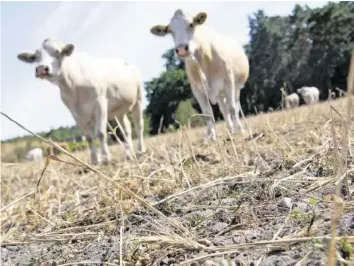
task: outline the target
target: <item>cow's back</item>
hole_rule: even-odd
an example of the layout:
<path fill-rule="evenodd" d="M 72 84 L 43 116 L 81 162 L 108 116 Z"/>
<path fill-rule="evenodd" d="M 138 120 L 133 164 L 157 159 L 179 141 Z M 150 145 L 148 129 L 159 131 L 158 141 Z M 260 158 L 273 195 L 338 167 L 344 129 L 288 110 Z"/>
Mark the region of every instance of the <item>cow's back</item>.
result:
<path fill-rule="evenodd" d="M 201 64 L 204 72 L 211 78 L 219 78 L 220 75 L 225 75 L 225 69 L 219 67 L 224 64 L 226 64 L 228 68 L 231 68 L 235 78 L 235 82 L 239 84 L 245 84 L 248 78 L 249 74 L 249 62 L 247 56 L 244 51 L 242 46 L 232 37 L 220 34 L 209 28 L 205 26 L 203 30 L 199 34 L 198 41 L 204 44 L 200 46 L 207 52 L 201 54 Z"/>
<path fill-rule="evenodd" d="M 97 97 L 102 96 L 108 98 L 108 112 L 111 112 L 128 109 L 135 104 L 138 96 L 138 90 L 141 86 L 141 77 L 139 69 L 136 66 L 126 62 L 120 58 L 98 58 L 90 56 L 84 53 L 76 53 L 71 56 L 66 58 L 63 62 L 62 67 L 62 73 L 60 83 L 62 89 L 62 93 L 66 94 L 62 98 L 74 102 L 88 113 L 94 112 L 94 110 L 89 110 L 93 102 Z"/>
<path fill-rule="evenodd" d="M 242 46 L 238 42 L 232 38 L 227 36 L 220 35 L 220 40 L 218 43 L 219 53 L 223 59 L 229 64 L 232 69 L 235 76 L 236 82 L 243 84 L 245 84 L 249 76 L 249 63 L 248 58 L 244 51 Z"/>

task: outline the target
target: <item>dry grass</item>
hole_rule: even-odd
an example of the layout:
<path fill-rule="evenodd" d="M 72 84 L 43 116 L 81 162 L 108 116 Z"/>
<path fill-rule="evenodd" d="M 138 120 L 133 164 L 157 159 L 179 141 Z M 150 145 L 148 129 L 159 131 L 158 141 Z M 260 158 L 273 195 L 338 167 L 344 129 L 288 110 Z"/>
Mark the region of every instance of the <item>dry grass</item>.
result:
<path fill-rule="evenodd" d="M 135 160 L 127 161 L 120 145 L 110 147 L 118 166 L 101 167 L 85 173 L 77 173 L 81 168 L 59 162 L 50 163 L 37 189 L 36 185 L 46 162 L 13 164 L 1 163 L 1 236 L 2 246 L 8 248 L 19 247 L 14 259 L 7 255 L 7 265 L 13 265 L 14 261 L 36 265 L 46 261 L 54 261 L 58 264 L 69 265 L 74 262 L 86 261 L 87 265 L 105 261 L 111 265 L 157 265 L 168 256 L 177 262 L 189 265 L 196 261 L 201 263 L 212 257 L 236 258 L 242 252 L 251 252 L 243 259 L 244 263 L 265 259 L 272 250 L 299 248 L 307 242 L 315 250 L 320 240 L 322 245 L 326 245 L 331 235 L 331 219 L 326 218 L 333 205 L 325 204 L 326 195 L 335 193 L 336 181 L 344 175 L 348 178 L 349 193 L 340 196 L 344 203 L 342 217 L 354 210 L 354 203 L 348 196 L 353 193 L 354 164 L 352 154 L 354 144 L 353 123 L 349 126 L 349 142 L 344 141 L 345 120 L 337 112 L 347 119 L 346 108 L 347 97 L 311 106 L 304 106 L 294 109 L 248 117 L 247 122 L 253 134 L 253 139 L 236 135 L 230 141 L 224 122 L 217 125 L 219 144 L 204 142 L 206 127 L 192 130 L 187 129 L 146 139 L 147 153 L 137 157 L 140 169 Z M 84 162 L 89 162 L 88 151 L 76 153 L 72 156 L 60 155 L 61 160 L 83 165 L 75 157 Z M 291 198 L 293 203 L 291 210 L 277 207 L 276 203 L 285 196 Z M 354 241 L 345 239 L 346 234 L 337 229 L 338 242 Z M 241 238 L 259 230 L 265 231 L 251 240 Z M 227 226 L 214 232 L 212 227 L 223 222 Z M 307 254 L 298 259 L 298 263 L 312 258 L 305 248 Z M 343 143 L 348 143 L 349 155 L 343 156 Z M 298 207 L 307 202 L 310 212 L 303 211 Z M 32 247 L 32 255 L 26 253 L 26 246 Z M 338 260 L 347 260 L 341 254 Z M 332 114 L 330 105 L 337 111 Z M 338 169 L 340 159 L 342 168 Z M 336 250 L 341 251 L 339 243 Z"/>

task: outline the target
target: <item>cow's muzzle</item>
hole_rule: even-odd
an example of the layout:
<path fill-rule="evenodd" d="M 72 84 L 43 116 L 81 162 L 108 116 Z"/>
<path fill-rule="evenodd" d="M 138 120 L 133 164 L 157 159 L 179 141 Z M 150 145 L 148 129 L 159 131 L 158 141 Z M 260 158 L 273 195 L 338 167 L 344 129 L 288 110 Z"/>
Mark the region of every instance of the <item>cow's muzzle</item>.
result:
<path fill-rule="evenodd" d="M 190 53 L 188 44 L 184 44 L 186 45 L 180 45 L 175 48 L 175 51 L 178 56 L 181 57 L 185 58 L 186 57 L 190 56 Z"/>
<path fill-rule="evenodd" d="M 49 68 L 48 66 L 40 65 L 41 66 L 37 66 L 35 72 L 36 77 L 39 78 L 43 78 L 48 76 L 49 74 Z"/>

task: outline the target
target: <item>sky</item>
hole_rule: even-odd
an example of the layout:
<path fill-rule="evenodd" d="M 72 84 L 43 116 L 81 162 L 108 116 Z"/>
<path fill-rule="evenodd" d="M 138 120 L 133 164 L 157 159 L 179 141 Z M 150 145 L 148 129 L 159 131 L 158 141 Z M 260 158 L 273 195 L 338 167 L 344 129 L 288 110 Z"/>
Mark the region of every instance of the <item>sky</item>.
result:
<path fill-rule="evenodd" d="M 219 32 L 233 36 L 244 45 L 248 42 L 248 16 L 260 9 L 264 10 L 267 15 L 286 15 L 291 13 L 295 4 L 306 5 L 312 8 L 324 6 L 328 1 L 309 1 L 305 2 L 289 1 L 272 2 L 268 1 L 219 1 L 187 1 L 170 1 L 130 2 L 126 1 L 82 2 L 72 2 L 66 1 L 60 2 L 42 1 L 30 2 L 5 2 L 1 1 L 1 111 L 5 113 L 29 129 L 35 132 L 45 131 L 62 126 L 71 126 L 75 124 L 70 112 L 61 100 L 59 88 L 45 80 L 36 79 L 34 75 L 34 66 L 19 61 L 16 56 L 20 51 L 33 51 L 40 46 L 43 40 L 48 37 L 58 40 L 64 43 L 74 43 L 76 51 L 85 52 L 91 55 L 100 57 L 119 56 L 139 67 L 143 78 L 144 82 L 158 76 L 164 69 L 164 62 L 161 56 L 168 49 L 173 47 L 172 37 L 168 36 L 163 38 L 154 36 L 150 32 L 150 28 L 157 24 L 167 24 L 176 9 L 181 8 L 192 14 L 203 11 L 208 13 L 206 24 Z M 28 133 L 1 115 L 1 140 L 28 134 Z M 146 98 L 143 106 L 147 105 Z"/>

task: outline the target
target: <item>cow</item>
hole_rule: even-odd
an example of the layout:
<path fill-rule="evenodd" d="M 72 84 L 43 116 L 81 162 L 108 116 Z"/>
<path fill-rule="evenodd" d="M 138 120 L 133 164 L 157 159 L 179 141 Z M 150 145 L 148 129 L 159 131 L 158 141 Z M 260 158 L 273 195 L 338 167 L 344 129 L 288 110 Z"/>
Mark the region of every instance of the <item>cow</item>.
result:
<path fill-rule="evenodd" d="M 298 107 L 299 106 L 300 98 L 297 93 L 292 93 L 288 95 L 285 98 L 285 106 L 287 109 L 292 108 Z"/>
<path fill-rule="evenodd" d="M 34 161 L 41 160 L 43 157 L 43 152 L 41 148 L 34 148 L 30 150 L 29 150 L 26 155 L 25 158 L 30 161 Z"/>
<path fill-rule="evenodd" d="M 334 89 L 337 90 L 339 93 L 338 97 L 344 97 L 346 93 L 346 92 L 342 90 L 337 87 Z"/>
<path fill-rule="evenodd" d="M 336 96 L 335 92 L 330 89 L 328 89 L 328 100 L 333 100 L 337 97 Z"/>
<path fill-rule="evenodd" d="M 235 40 L 228 36 L 220 34 L 204 24 L 207 18 L 207 13 L 201 12 L 193 16 L 178 8 L 174 13 L 168 25 L 156 25 L 150 28 L 150 32 L 154 35 L 163 37 L 170 33 L 174 41 L 175 50 L 175 54 L 185 62 L 185 67 L 193 95 L 197 100 L 201 108 L 203 114 L 207 116 L 207 134 L 210 139 L 216 140 L 216 135 L 212 110 L 209 104 L 209 99 L 212 104 L 218 104 L 221 112 L 227 123 L 228 130 L 233 134 L 239 128 L 243 134 L 245 132 L 239 118 L 239 113 L 241 108 L 240 101 L 240 92 L 247 80 L 249 75 L 249 61 L 241 45 Z"/>
<path fill-rule="evenodd" d="M 75 47 L 72 43 L 64 44 L 59 41 L 48 38 L 41 43 L 41 47 L 34 52 L 22 52 L 17 55 L 18 59 L 26 63 L 36 63 L 35 72 L 35 77 L 44 80 L 48 81 L 59 87 L 62 100 L 71 113 L 75 121 L 85 136 L 88 142 L 90 150 L 90 160 L 93 165 L 98 165 L 99 163 L 108 164 L 111 160 L 111 155 L 107 143 L 107 133 L 106 128 L 107 122 L 115 119 L 115 116 L 120 121 L 126 137 L 125 147 L 132 151 L 132 138 L 131 125 L 127 116 L 127 112 L 131 112 L 137 130 L 138 140 L 138 149 L 142 154 L 145 150 L 143 135 L 143 105 L 142 82 L 140 71 L 136 66 L 123 60 L 122 58 L 101 58 L 93 57 L 87 54 L 74 51 Z M 98 136 L 101 146 L 102 162 L 99 158 L 97 150 L 94 141 Z"/>
<path fill-rule="evenodd" d="M 304 101 L 306 105 L 310 105 L 319 102 L 319 96 L 320 92 L 319 92 L 318 88 L 314 87 L 302 87 L 298 89 L 297 88 L 297 93 L 300 94 Z"/>

